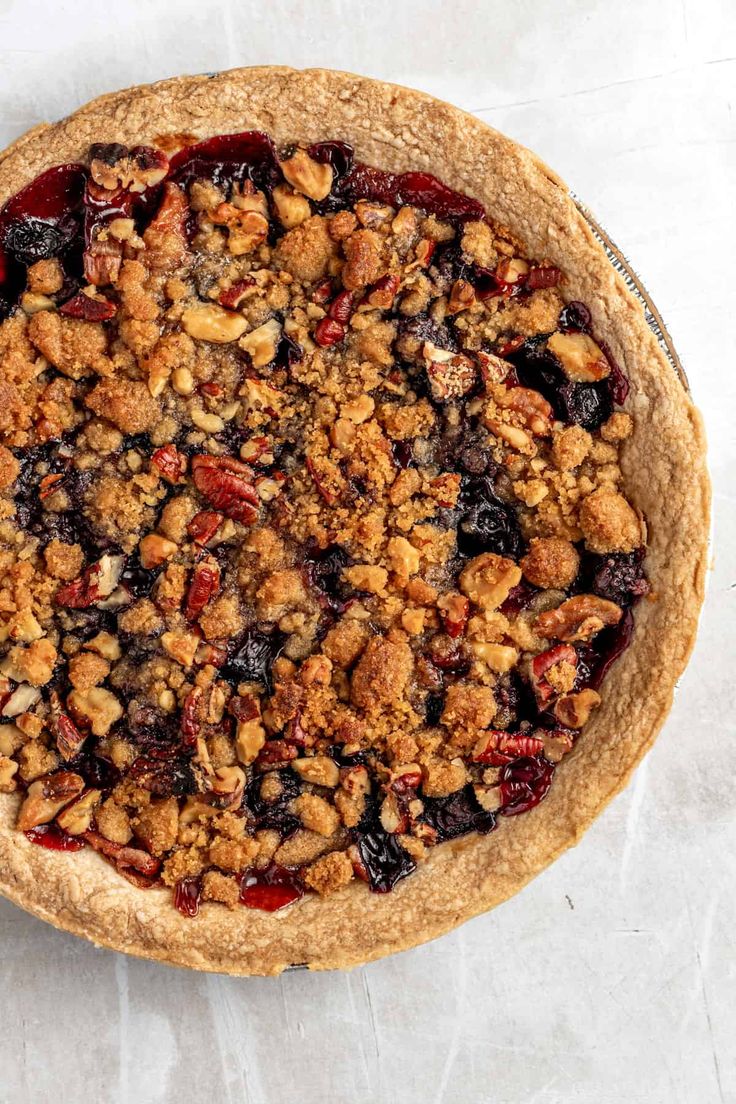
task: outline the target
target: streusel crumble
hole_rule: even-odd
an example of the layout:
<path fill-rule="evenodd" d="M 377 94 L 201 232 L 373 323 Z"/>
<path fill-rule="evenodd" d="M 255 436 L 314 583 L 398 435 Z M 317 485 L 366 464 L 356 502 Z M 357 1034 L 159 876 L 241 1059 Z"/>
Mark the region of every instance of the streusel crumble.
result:
<path fill-rule="evenodd" d="M 644 524 L 626 497 L 618 456 L 633 419 L 620 410 L 629 386 L 582 302 L 565 302 L 565 272 L 525 249 L 477 203 L 425 173 L 390 174 L 354 161 L 350 146 L 339 141 L 278 149 L 259 131 L 171 147 L 91 146 L 88 162 L 51 168 L 0 211 L 0 565 L 0 792 L 23 792 L 17 827 L 38 845 L 68 850 L 91 846 L 138 886 L 168 885 L 180 910 L 194 916 L 202 899 L 274 910 L 312 891 L 326 895 L 357 877 L 384 893 L 415 869 L 432 847 L 466 833 L 493 831 L 498 817 L 522 814 L 540 802 L 605 692 L 604 675 L 632 637 L 634 603 L 646 593 Z"/>

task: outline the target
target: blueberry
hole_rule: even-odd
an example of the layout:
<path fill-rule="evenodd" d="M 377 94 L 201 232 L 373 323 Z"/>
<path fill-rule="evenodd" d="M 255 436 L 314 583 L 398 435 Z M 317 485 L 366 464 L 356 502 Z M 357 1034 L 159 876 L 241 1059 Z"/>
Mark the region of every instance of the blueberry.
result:
<path fill-rule="evenodd" d="M 463 480 L 460 502 L 462 513 L 457 536 L 459 550 L 464 555 L 475 556 L 483 552 L 493 552 L 499 555 L 518 560 L 523 551 L 523 542 L 517 517 L 513 507 L 503 502 L 497 497 L 492 479 L 487 476 L 477 478 L 467 478 Z"/>

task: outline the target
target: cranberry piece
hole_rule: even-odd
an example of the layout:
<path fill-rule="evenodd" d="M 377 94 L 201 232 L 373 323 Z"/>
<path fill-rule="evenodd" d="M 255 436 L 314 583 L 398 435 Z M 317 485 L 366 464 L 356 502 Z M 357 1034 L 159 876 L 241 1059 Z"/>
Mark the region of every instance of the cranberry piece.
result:
<path fill-rule="evenodd" d="M 555 767 L 540 755 L 532 757 L 520 758 L 510 763 L 502 769 L 500 786 L 502 801 L 501 813 L 506 816 L 518 815 L 529 810 L 541 802 L 548 792 L 554 773 Z"/>
<path fill-rule="evenodd" d="M 561 282 L 562 276 L 562 272 L 557 268 L 553 266 L 532 266 L 524 282 L 527 289 L 534 290 L 557 286 Z"/>
<path fill-rule="evenodd" d="M 590 311 L 583 302 L 572 300 L 560 312 L 558 323 L 559 329 L 565 332 L 575 331 L 580 332 L 589 332 L 592 322 Z"/>
<path fill-rule="evenodd" d="M 201 880 L 197 877 L 185 877 L 175 884 L 174 903 L 179 912 L 188 917 L 194 918 L 198 914 L 201 896 Z"/>
<path fill-rule="evenodd" d="M 227 190 L 235 183 L 250 179 L 258 186 L 270 188 L 282 179 L 275 148 L 269 136 L 259 131 L 247 131 L 235 134 L 217 136 L 181 150 L 171 159 L 169 178 L 187 188 L 194 179 L 206 179 Z"/>
<path fill-rule="evenodd" d="M 631 609 L 627 608 L 618 624 L 604 629 L 588 644 L 581 646 L 579 650 L 578 680 L 576 684 L 576 689 L 587 687 L 598 690 L 611 666 L 628 647 L 633 637 L 634 619 Z"/>
<path fill-rule="evenodd" d="M 354 151 L 352 146 L 344 142 L 335 140 L 312 144 L 307 151 L 310 157 L 319 163 L 328 164 L 332 167 L 335 177 L 342 177 L 349 171 L 353 163 Z"/>
<path fill-rule="evenodd" d="M 24 834 L 30 842 L 51 850 L 72 852 L 76 852 L 84 848 L 85 844 L 84 840 L 64 832 L 58 825 L 53 823 L 43 825 L 27 830 Z"/>
<path fill-rule="evenodd" d="M 398 207 L 407 205 L 421 208 L 428 213 L 444 219 L 485 219 L 485 210 L 479 202 L 466 195 L 453 191 L 431 174 L 420 172 L 411 172 L 395 174 L 357 162 L 339 184 L 339 193 L 350 201 L 365 199 Z"/>
<path fill-rule="evenodd" d="M 518 560 L 523 552 L 523 541 L 516 513 L 512 507 L 504 503 L 497 497 L 492 479 L 488 475 L 478 478 L 463 478 L 459 504 L 463 514 L 458 527 L 458 548 L 463 555 L 474 556 L 484 552 L 491 552 Z"/>
<path fill-rule="evenodd" d="M 281 368 L 288 368 L 292 365 L 301 361 L 304 355 L 304 351 L 302 346 L 286 333 L 282 332 L 274 362 L 274 367 Z"/>
<path fill-rule="evenodd" d="M 359 826 L 351 834 L 358 851 L 361 867 L 360 873 L 365 875 L 372 893 L 388 893 L 402 879 L 414 871 L 416 864 L 414 860 L 398 841 L 395 835 L 387 833 L 379 822 L 377 804 L 371 803 L 370 809 L 364 816 Z"/>
<path fill-rule="evenodd" d="M 31 265 L 38 261 L 54 257 L 62 250 L 64 243 L 64 235 L 58 227 L 50 223 L 34 218 L 26 218 L 9 224 L 4 232 L 3 243 L 7 252 L 25 265 Z"/>
<path fill-rule="evenodd" d="M 413 441 L 394 441 L 392 444 L 392 452 L 394 461 L 400 469 L 404 469 L 410 466 L 413 462 Z"/>
<path fill-rule="evenodd" d="M 477 800 L 470 784 L 455 793 L 442 798 L 423 798 L 424 808 L 421 819 L 437 832 L 437 843 L 450 840 L 474 831 L 484 834 L 490 833 L 496 827 L 496 819 L 494 813 L 483 810 Z"/>
<path fill-rule="evenodd" d="M 610 375 L 606 380 L 613 402 L 617 405 L 623 405 L 628 395 L 630 388 L 629 381 L 612 353 L 609 345 L 603 339 L 598 339 L 598 345 L 602 349 L 611 369 Z"/>
<path fill-rule="evenodd" d="M 109 320 L 116 314 L 117 308 L 115 304 L 105 299 L 91 297 L 82 293 L 78 293 L 64 303 L 59 309 L 60 314 L 69 317 L 94 322 L 100 322 Z"/>
<path fill-rule="evenodd" d="M 520 611 L 528 607 L 535 596 L 539 593 L 539 589 L 524 579 L 519 584 L 511 589 L 508 596 L 499 608 L 499 612 L 508 617 L 516 617 Z"/>
<path fill-rule="evenodd" d="M 57 224 L 79 208 L 81 204 L 87 175 L 86 170 L 81 165 L 65 164 L 50 169 L 35 179 L 6 203 L 0 216 L 4 226 L 14 220 L 35 219 Z"/>
<path fill-rule="evenodd" d="M 162 567 L 146 569 L 136 563 L 125 568 L 120 578 L 120 582 L 132 597 L 136 599 L 149 596 L 156 580 L 161 573 Z"/>
<path fill-rule="evenodd" d="M 250 627 L 236 642 L 234 649 L 229 656 L 223 672 L 225 678 L 234 683 L 245 682 L 257 682 L 269 689 L 271 685 L 271 667 L 283 648 L 284 637 L 276 631 L 268 635 Z"/>
<path fill-rule="evenodd" d="M 277 911 L 304 896 L 304 887 L 297 872 L 272 863 L 264 870 L 244 875 L 241 884 L 240 902 L 247 907 L 269 912 Z"/>

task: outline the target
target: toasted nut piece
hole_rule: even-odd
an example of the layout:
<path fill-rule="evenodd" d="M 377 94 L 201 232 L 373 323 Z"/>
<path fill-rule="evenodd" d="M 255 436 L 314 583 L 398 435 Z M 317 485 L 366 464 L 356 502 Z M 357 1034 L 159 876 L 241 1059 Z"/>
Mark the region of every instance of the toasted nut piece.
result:
<path fill-rule="evenodd" d="M 151 533 L 142 538 L 139 544 L 139 554 L 142 567 L 146 569 L 151 569 L 161 565 L 178 551 L 178 547 L 174 542 L 154 533 Z"/>
<path fill-rule="evenodd" d="M 354 423 L 344 418 L 338 418 L 330 430 L 330 441 L 333 446 L 343 452 L 347 452 L 351 449 L 356 437 L 357 432 Z"/>
<path fill-rule="evenodd" d="M 499 393 L 496 397 L 496 405 L 503 409 L 510 409 L 521 417 L 526 427 L 535 435 L 550 435 L 553 416 L 553 408 L 540 393 L 532 389 L 523 387 L 511 387 L 506 389 L 499 389 Z"/>
<path fill-rule="evenodd" d="M 245 786 L 245 773 L 240 767 L 232 766 L 217 768 L 210 782 L 213 793 L 219 797 L 228 799 L 225 808 L 233 807 L 240 804 Z"/>
<path fill-rule="evenodd" d="M 101 790 L 92 789 L 84 793 L 60 812 L 57 817 L 57 821 L 60 827 L 70 835 L 79 835 L 89 829 L 94 811 L 101 799 Z"/>
<path fill-rule="evenodd" d="M 569 642 L 588 640 L 606 626 L 616 624 L 620 621 L 622 614 L 621 608 L 612 602 L 590 594 L 582 594 L 566 600 L 558 608 L 541 613 L 535 622 L 534 629 L 539 635 Z"/>
<path fill-rule="evenodd" d="M 384 798 L 381 804 L 380 813 L 380 821 L 383 828 L 388 834 L 404 833 L 408 827 L 408 815 L 400 808 L 397 796 L 393 791 L 389 791 Z"/>
<path fill-rule="evenodd" d="M 0 793 L 7 793 L 14 792 L 17 787 L 17 784 L 14 779 L 19 768 L 19 764 L 12 759 L 0 754 Z"/>
<path fill-rule="evenodd" d="M 82 646 L 89 651 L 95 652 L 103 658 L 111 662 L 118 660 L 122 653 L 119 641 L 116 637 L 109 633 L 102 631 Z"/>
<path fill-rule="evenodd" d="M 259 715 L 248 720 L 238 722 L 236 732 L 236 751 L 239 762 L 247 766 L 254 762 L 266 741 L 266 732 Z"/>
<path fill-rule="evenodd" d="M 19 716 L 34 706 L 42 696 L 39 688 L 32 686 L 28 683 L 21 683 L 15 689 L 0 711 L 0 716 L 10 718 Z"/>
<path fill-rule="evenodd" d="M 462 397 L 471 391 L 476 381 L 476 369 L 473 362 L 468 356 L 439 348 L 429 341 L 425 341 L 422 350 L 431 392 L 434 399 L 441 402 Z"/>
<path fill-rule="evenodd" d="M 195 386 L 193 375 L 189 368 L 185 367 L 177 367 L 172 374 L 172 387 L 179 395 L 188 396 L 194 392 Z"/>
<path fill-rule="evenodd" d="M 254 368 L 263 367 L 274 359 L 281 336 L 281 326 L 276 319 L 271 319 L 252 331 L 240 340 L 239 347 L 250 354 Z"/>
<path fill-rule="evenodd" d="M 482 608 L 491 610 L 498 608 L 508 596 L 512 588 L 521 581 L 521 570 L 512 560 L 490 553 L 484 553 L 469 562 L 460 575 L 460 588 L 474 603 Z"/>
<path fill-rule="evenodd" d="M 102 687 L 91 687 L 86 690 L 74 690 L 69 694 L 67 702 L 77 721 L 90 726 L 93 735 L 100 736 L 105 736 L 115 722 L 123 715 L 123 707 L 115 696 L 108 690 Z"/>
<path fill-rule="evenodd" d="M 80 794 L 84 788 L 84 781 L 79 775 L 68 771 L 60 771 L 53 775 L 48 775 L 31 783 L 18 815 L 17 828 L 21 831 L 27 831 L 42 824 L 49 823 L 60 810 Z"/>
<path fill-rule="evenodd" d="M 529 265 L 524 259 L 515 257 L 502 258 L 496 269 L 495 274 L 499 279 L 507 283 L 515 284 L 524 279 L 529 271 Z"/>
<path fill-rule="evenodd" d="M 496 643 L 479 640 L 470 640 L 467 645 L 473 655 L 484 662 L 489 669 L 497 673 L 503 673 L 509 671 L 518 663 L 519 653 L 516 648 Z"/>
<path fill-rule="evenodd" d="M 340 780 L 340 772 L 336 762 L 327 756 L 317 755 L 312 757 L 293 760 L 291 766 L 300 776 L 304 780 L 313 784 L 333 788 L 337 786 Z"/>
<path fill-rule="evenodd" d="M 521 453 L 532 455 L 536 454 L 536 448 L 529 434 L 521 428 L 507 424 L 493 418 L 485 418 L 484 422 L 488 429 L 497 437 L 508 444 L 515 450 Z"/>
<path fill-rule="evenodd" d="M 190 408 L 190 416 L 193 423 L 196 427 L 207 433 L 213 434 L 221 431 L 225 428 L 225 423 L 219 415 L 203 410 L 197 407 Z"/>
<path fill-rule="evenodd" d="M 467 281 L 463 279 L 459 279 L 454 282 L 449 299 L 447 309 L 449 314 L 456 314 L 468 309 L 475 303 L 476 299 L 475 292 L 471 284 Z"/>
<path fill-rule="evenodd" d="M 217 304 L 207 304 L 188 308 L 183 312 L 181 321 L 184 329 L 190 337 L 214 343 L 230 343 L 240 338 L 247 329 L 247 321 L 242 315 L 226 310 Z"/>
<path fill-rule="evenodd" d="M 601 699 L 597 692 L 591 689 L 585 689 L 577 693 L 562 696 L 555 704 L 554 713 L 557 720 L 566 727 L 576 729 L 582 728 L 588 720 L 591 712 L 600 704 Z"/>
<path fill-rule="evenodd" d="M 419 551 L 404 537 L 391 537 L 387 543 L 386 552 L 389 565 L 400 579 L 406 581 L 410 576 L 415 575 L 419 571 L 421 558 Z"/>
<path fill-rule="evenodd" d="M 287 231 L 299 225 L 311 216 L 311 207 L 306 197 L 297 193 L 289 185 L 278 185 L 273 191 L 273 198 L 279 220 Z"/>
<path fill-rule="evenodd" d="M 531 583 L 544 589 L 566 589 L 575 579 L 579 570 L 580 560 L 578 552 L 569 540 L 553 537 L 531 539 L 529 552 L 521 559 L 520 564 L 523 574 Z"/>
<path fill-rule="evenodd" d="M 557 730 L 539 730 L 538 734 L 543 738 L 544 748 L 544 756 L 549 762 L 556 763 L 560 762 L 564 756 L 571 750 L 574 744 L 573 737 L 569 732 L 568 733 L 561 729 Z"/>
<path fill-rule="evenodd" d="M 347 419 L 355 424 L 361 424 L 371 417 L 375 408 L 375 403 L 372 397 L 364 393 L 363 395 L 349 403 L 345 403 L 341 406 L 340 411 L 341 418 Z"/>
<path fill-rule="evenodd" d="M 548 340 L 547 347 L 559 360 L 567 377 L 574 382 L 594 382 L 607 377 L 610 373 L 610 367 L 601 349 L 587 334 L 575 332 L 571 333 L 555 332 Z"/>
<path fill-rule="evenodd" d="M 333 180 L 333 170 L 329 164 L 321 164 L 310 157 L 306 150 L 300 148 L 289 158 L 280 162 L 280 166 L 286 180 L 294 189 L 315 201 L 320 201 L 326 198 L 331 189 Z"/>
<path fill-rule="evenodd" d="M 486 388 L 490 388 L 494 384 L 503 382 L 507 377 L 511 367 L 509 362 L 495 355 L 480 351 L 476 351 L 474 355 L 480 371 L 481 377 Z"/>
<path fill-rule="evenodd" d="M 44 634 L 43 629 L 29 607 L 19 611 L 8 624 L 9 632 L 9 638 L 20 643 L 30 643 L 41 638 Z"/>
<path fill-rule="evenodd" d="M 165 652 L 183 666 L 190 667 L 194 661 L 195 656 L 200 640 L 199 634 L 193 633 L 168 631 L 162 634 L 161 642 Z"/>

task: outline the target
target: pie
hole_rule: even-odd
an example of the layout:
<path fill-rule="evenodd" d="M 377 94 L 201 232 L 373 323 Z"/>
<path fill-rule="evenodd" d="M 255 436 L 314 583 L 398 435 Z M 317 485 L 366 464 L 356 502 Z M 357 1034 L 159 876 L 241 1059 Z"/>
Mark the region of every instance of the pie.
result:
<path fill-rule="evenodd" d="M 507 898 L 576 840 L 628 777 L 659 729 L 693 642 L 705 578 L 709 496 L 700 419 L 633 299 L 559 180 L 530 153 L 459 110 L 411 90 L 342 73 L 265 68 L 173 80 L 108 96 L 19 139 L 0 160 L 0 890 L 39 917 L 110 947 L 184 966 L 240 974 L 354 965 L 427 940 Z"/>

